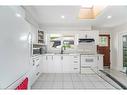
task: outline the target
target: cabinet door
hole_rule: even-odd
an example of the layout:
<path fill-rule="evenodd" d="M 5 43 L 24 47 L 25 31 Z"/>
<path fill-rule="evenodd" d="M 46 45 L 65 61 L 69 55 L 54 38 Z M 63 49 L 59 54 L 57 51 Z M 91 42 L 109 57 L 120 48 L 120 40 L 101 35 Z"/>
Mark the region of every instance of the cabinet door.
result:
<path fill-rule="evenodd" d="M 48 60 L 47 62 L 48 58 L 45 54 L 43 57 L 42 55 L 42 62 L 41 69 L 42 73 L 48 73 Z"/>
<path fill-rule="evenodd" d="M 62 73 L 62 61 L 61 63 L 62 57 L 58 55 L 54 55 L 54 59 L 53 57 L 54 61 L 54 67 L 55 71 L 54 69 L 55 73 Z"/>
<path fill-rule="evenodd" d="M 42 67 L 43 61 L 43 56 L 40 56 L 39 59 L 39 64 L 36 66 L 39 67 L 40 74 L 42 72 L 41 65 Z"/>
<path fill-rule="evenodd" d="M 54 69 L 55 71 L 54 64 L 54 59 L 53 61 L 54 57 L 55 56 L 47 56 L 47 60 L 48 68 L 48 73 L 55 73 L 55 72 Z"/>
<path fill-rule="evenodd" d="M 97 65 L 99 70 L 103 70 L 103 56 L 101 55 L 96 56 L 98 57 L 97 60 Z"/>
<path fill-rule="evenodd" d="M 64 57 L 62 59 L 62 63 L 63 67 L 62 65 L 63 73 L 71 73 L 73 70 L 73 61 L 72 56 L 61 56 Z"/>

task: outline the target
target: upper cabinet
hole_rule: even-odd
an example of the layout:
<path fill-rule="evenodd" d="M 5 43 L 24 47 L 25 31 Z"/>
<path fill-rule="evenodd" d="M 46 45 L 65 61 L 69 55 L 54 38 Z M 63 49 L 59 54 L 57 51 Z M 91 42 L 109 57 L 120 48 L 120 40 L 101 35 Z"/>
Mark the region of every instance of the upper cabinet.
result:
<path fill-rule="evenodd" d="M 44 32 L 43 31 L 39 31 L 38 29 L 38 43 L 40 44 L 44 44 Z"/>
<path fill-rule="evenodd" d="M 43 31 L 39 31 L 39 29 L 33 25 L 31 24 L 30 23 L 31 28 L 29 29 L 31 29 L 32 39 L 33 44 L 44 44 L 44 32 Z"/>

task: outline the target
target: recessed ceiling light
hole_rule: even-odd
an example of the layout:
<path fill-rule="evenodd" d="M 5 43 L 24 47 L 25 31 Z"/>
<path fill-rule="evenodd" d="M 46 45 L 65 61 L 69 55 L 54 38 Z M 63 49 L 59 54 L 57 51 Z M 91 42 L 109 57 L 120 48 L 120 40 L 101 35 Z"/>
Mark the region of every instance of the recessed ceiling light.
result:
<path fill-rule="evenodd" d="M 109 15 L 108 17 L 107 15 L 107 19 L 111 19 L 113 17 Z"/>
<path fill-rule="evenodd" d="M 22 16 L 18 13 L 16 13 L 17 18 L 18 17 L 20 17 Z"/>
<path fill-rule="evenodd" d="M 63 15 L 60 17 L 63 19 L 66 17 Z"/>

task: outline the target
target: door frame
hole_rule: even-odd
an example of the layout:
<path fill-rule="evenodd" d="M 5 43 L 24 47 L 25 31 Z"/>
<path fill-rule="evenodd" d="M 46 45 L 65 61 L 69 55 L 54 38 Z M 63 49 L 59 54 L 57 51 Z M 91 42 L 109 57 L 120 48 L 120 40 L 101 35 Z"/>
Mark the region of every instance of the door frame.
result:
<path fill-rule="evenodd" d="M 118 59 L 117 58 L 118 62 L 117 65 L 119 66 L 117 68 L 118 70 L 122 71 L 122 72 L 126 72 L 126 69 L 123 67 L 123 37 L 124 35 L 127 35 L 127 32 L 119 33 L 118 42 L 119 45 L 118 45 L 118 54 L 119 56 Z M 118 64 L 119 63 L 119 64 Z M 119 69 L 118 69 L 119 68 Z"/>
<path fill-rule="evenodd" d="M 109 37 L 108 41 L 109 53 L 110 51 L 109 56 L 109 69 L 111 66 L 111 46 L 110 48 L 111 44 L 110 46 L 111 42 L 111 38 L 110 34 L 99 34 L 99 38 L 101 36 L 105 36 Z M 104 65 L 104 58 L 103 60 L 103 67 Z M 99 45 L 98 44 L 98 46 L 99 46 Z"/>

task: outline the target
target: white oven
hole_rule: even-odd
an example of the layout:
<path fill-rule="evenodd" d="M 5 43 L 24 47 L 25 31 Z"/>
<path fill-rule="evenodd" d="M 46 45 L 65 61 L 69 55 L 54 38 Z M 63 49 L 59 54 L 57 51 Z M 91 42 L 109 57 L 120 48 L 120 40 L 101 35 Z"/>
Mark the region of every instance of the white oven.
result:
<path fill-rule="evenodd" d="M 96 63 L 95 64 L 96 58 L 94 55 L 81 55 L 81 67 L 85 67 L 83 66 L 87 67 L 85 66 L 90 67 L 94 67 Z"/>
<path fill-rule="evenodd" d="M 93 73 L 91 70 L 91 68 L 93 68 L 97 67 L 97 57 L 94 55 L 89 55 L 81 54 L 81 73 Z"/>

